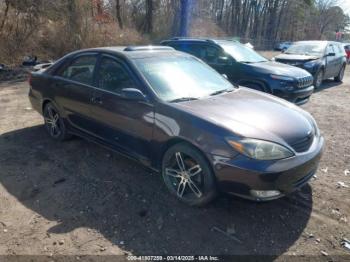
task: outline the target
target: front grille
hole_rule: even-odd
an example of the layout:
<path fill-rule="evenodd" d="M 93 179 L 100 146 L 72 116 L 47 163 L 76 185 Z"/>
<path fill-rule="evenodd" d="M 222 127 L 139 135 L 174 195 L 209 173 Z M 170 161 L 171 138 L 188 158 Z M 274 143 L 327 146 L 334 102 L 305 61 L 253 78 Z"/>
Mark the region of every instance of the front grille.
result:
<path fill-rule="evenodd" d="M 291 146 L 295 151 L 299 153 L 307 151 L 310 147 L 313 141 L 314 137 L 314 133 L 312 131 L 312 133 L 304 138 L 293 144 Z"/>
<path fill-rule="evenodd" d="M 299 88 L 303 88 L 311 86 L 313 82 L 313 77 L 311 76 L 307 76 L 305 77 L 299 78 L 297 83 L 297 87 Z"/>

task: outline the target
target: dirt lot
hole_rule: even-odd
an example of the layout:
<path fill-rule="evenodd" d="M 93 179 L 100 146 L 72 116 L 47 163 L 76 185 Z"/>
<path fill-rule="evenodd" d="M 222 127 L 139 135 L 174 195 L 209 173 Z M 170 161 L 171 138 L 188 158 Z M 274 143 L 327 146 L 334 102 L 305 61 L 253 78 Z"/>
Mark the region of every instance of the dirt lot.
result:
<path fill-rule="evenodd" d="M 350 187 L 350 174 L 346 175 L 344 171 L 350 168 L 350 70 L 348 69 L 344 83 L 340 85 L 328 80 L 322 89 L 313 95 L 311 101 L 302 107 L 315 117 L 326 140 L 325 151 L 316 177 L 302 190 L 282 199 L 266 203 L 255 203 L 223 195 L 207 208 L 191 208 L 182 204 L 168 194 L 159 176 L 132 161 L 79 138 L 63 143 L 53 142 L 44 131 L 42 118 L 31 108 L 27 98 L 28 86 L 26 82 L 0 83 L 0 254 L 41 254 L 45 255 L 68 254 L 74 255 L 95 254 L 217 254 L 268 254 L 283 261 L 283 254 L 296 255 L 310 255 L 326 258 L 322 253 L 330 258 L 341 260 L 350 259 L 350 251 L 340 245 L 343 238 L 350 239 L 350 188 L 336 186 L 339 181 Z M 215 228 L 234 234 L 241 243 L 219 232 Z"/>

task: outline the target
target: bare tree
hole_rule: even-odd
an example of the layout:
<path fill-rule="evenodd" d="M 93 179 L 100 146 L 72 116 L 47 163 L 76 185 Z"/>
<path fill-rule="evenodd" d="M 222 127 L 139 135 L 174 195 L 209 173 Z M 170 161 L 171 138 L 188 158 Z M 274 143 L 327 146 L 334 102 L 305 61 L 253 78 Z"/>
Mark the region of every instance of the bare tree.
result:
<path fill-rule="evenodd" d="M 152 33 L 153 29 L 153 0 L 146 0 L 146 11 L 144 27 L 144 32 L 148 34 Z"/>
<path fill-rule="evenodd" d="M 120 0 L 115 0 L 116 10 L 116 16 L 118 23 L 120 29 L 123 29 L 123 23 L 121 15 L 121 9 Z"/>
<path fill-rule="evenodd" d="M 9 9 L 10 5 L 10 4 L 9 0 L 5 0 L 5 9 L 3 17 L 1 21 L 0 28 L 0 33 L 2 32 L 4 25 L 7 19 Z"/>

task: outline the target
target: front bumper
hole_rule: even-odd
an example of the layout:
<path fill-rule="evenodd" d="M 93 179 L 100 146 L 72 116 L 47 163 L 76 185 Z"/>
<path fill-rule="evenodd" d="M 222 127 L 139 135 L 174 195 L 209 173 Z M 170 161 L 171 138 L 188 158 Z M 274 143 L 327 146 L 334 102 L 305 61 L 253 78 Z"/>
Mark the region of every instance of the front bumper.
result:
<path fill-rule="evenodd" d="M 324 140 L 322 136 L 318 136 L 315 140 L 307 152 L 302 153 L 298 153 L 293 157 L 285 159 L 273 161 L 264 161 L 251 159 L 242 155 L 239 155 L 233 159 L 227 159 L 216 156 L 212 156 L 214 170 L 220 190 L 232 194 L 258 201 L 264 201 L 278 198 L 292 192 L 306 184 L 316 171 L 323 151 Z M 276 190 L 280 192 L 279 195 L 268 197 L 258 197 L 254 194 L 252 194 L 252 190 L 267 191 Z"/>
<path fill-rule="evenodd" d="M 305 103 L 308 101 L 314 90 L 314 86 L 309 86 L 309 87 L 298 89 L 299 88 L 295 88 L 291 90 L 279 90 L 276 92 L 276 96 L 283 98 L 289 101 L 298 105 L 300 105 Z"/>

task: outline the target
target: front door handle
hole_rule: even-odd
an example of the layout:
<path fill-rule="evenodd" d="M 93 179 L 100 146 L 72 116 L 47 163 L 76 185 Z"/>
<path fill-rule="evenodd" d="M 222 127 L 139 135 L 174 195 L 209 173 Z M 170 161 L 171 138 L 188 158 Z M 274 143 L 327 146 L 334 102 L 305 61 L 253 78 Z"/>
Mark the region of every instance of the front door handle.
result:
<path fill-rule="evenodd" d="M 103 104 L 103 102 L 101 98 L 102 97 L 92 97 L 91 100 L 92 103 L 97 104 Z"/>

